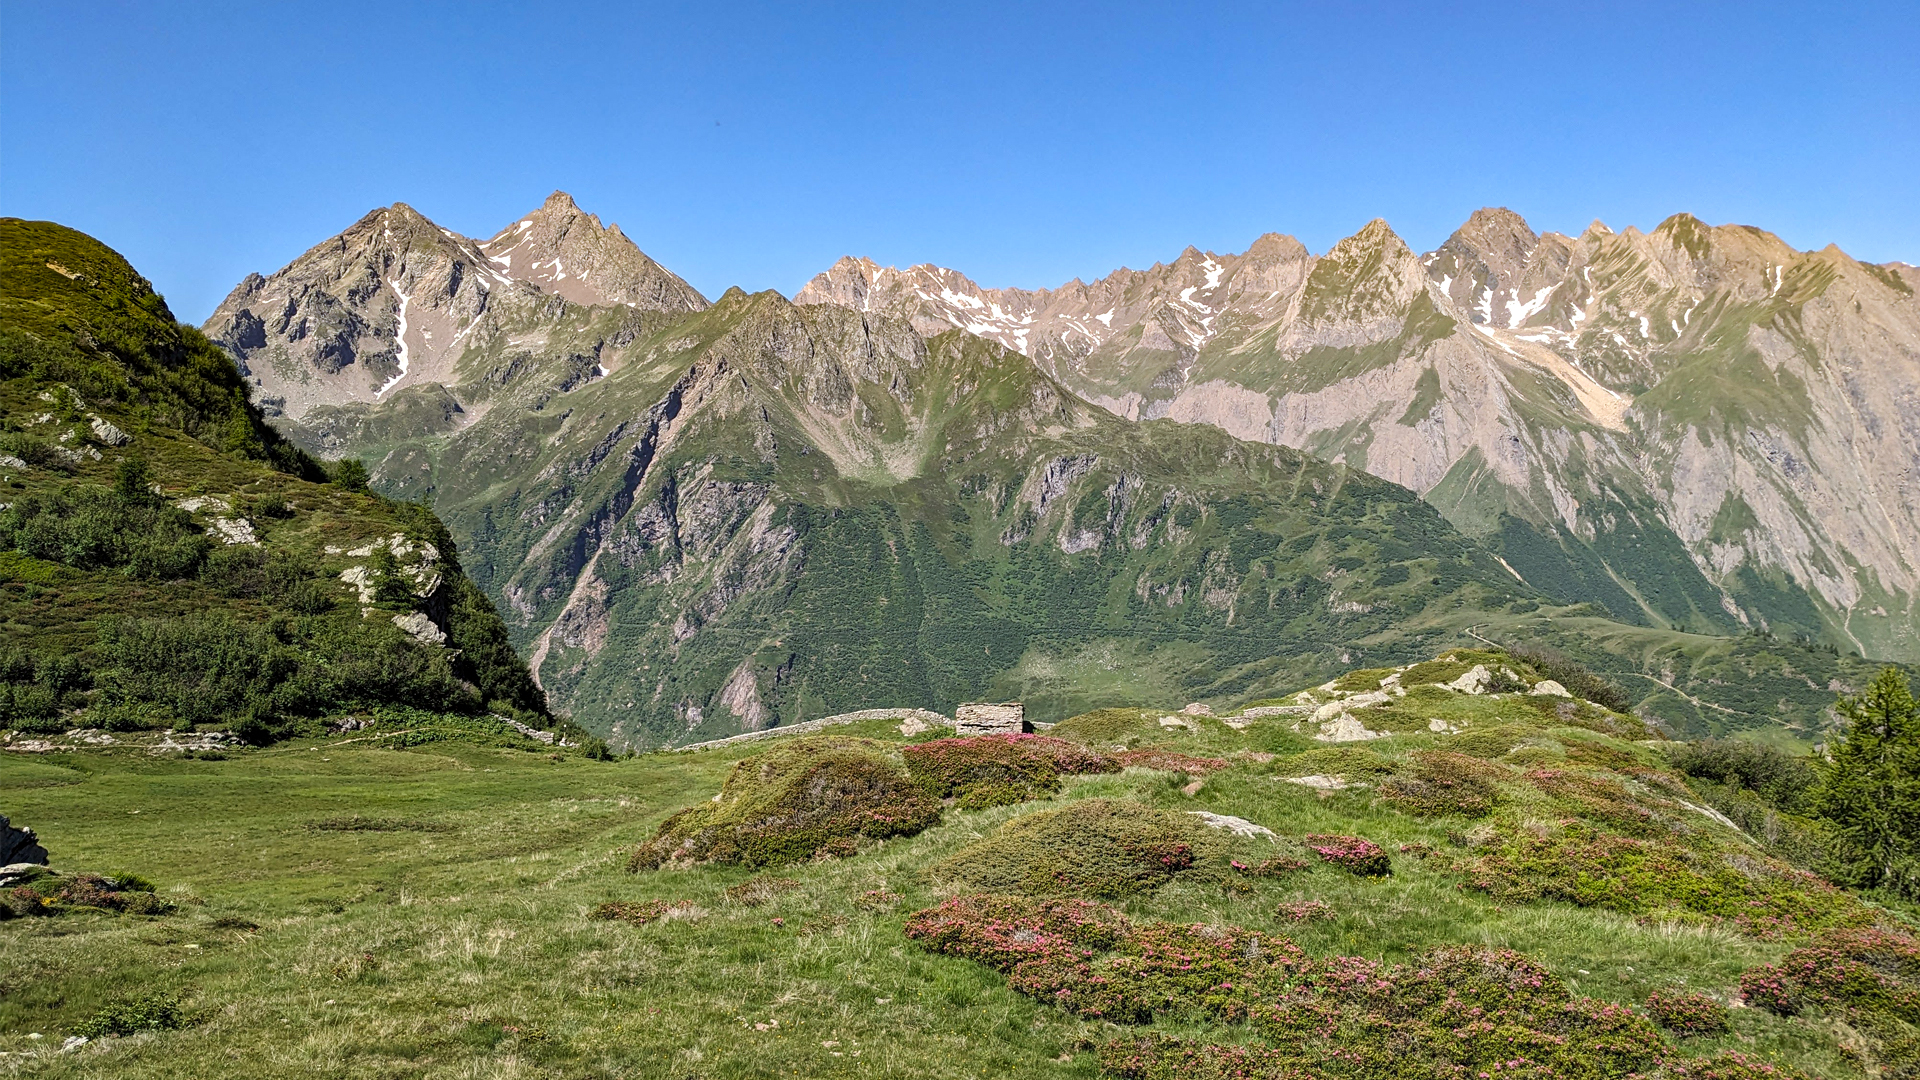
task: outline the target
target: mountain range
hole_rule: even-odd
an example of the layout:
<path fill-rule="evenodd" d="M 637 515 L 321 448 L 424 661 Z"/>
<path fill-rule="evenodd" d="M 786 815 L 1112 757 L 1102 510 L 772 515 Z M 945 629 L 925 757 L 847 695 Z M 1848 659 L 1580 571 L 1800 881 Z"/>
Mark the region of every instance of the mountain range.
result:
<path fill-rule="evenodd" d="M 730 290 L 714 304 L 561 193 L 484 242 L 457 235 L 401 204 L 375 211 L 273 275 L 246 278 L 204 325 L 247 375 L 273 423 L 310 451 L 365 458 L 383 492 L 433 501 L 556 706 L 625 742 L 685 741 L 885 702 L 942 707 L 984 695 L 1025 697 L 1045 717 L 1098 701 L 1250 700 L 1367 656 L 1400 659 L 1472 635 L 1521 627 L 1638 677 L 1642 710 L 1684 727 L 1816 718 L 1796 696 L 1847 680 L 1839 654 L 1913 656 L 1920 392 L 1920 270 L 1793 250 L 1765 232 L 1674 217 L 1650 233 L 1535 234 L 1510 211 L 1480 210 L 1439 251 L 1417 256 L 1381 221 L 1314 257 L 1293 239 L 1269 234 L 1239 256 L 1186 251 L 1171 263 L 1050 290 L 982 289 L 956 271 L 843 259 L 792 297 Z M 1800 651 L 1784 662 L 1767 650 L 1794 638 Z"/>

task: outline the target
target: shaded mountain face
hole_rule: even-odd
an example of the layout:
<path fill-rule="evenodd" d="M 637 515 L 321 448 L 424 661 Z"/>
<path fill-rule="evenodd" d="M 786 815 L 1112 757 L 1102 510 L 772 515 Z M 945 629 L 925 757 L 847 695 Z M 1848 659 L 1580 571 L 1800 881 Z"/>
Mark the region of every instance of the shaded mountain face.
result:
<path fill-rule="evenodd" d="M 559 311 L 565 303 L 613 305 L 640 312 L 683 313 L 703 309 L 707 302 L 696 290 L 648 258 L 614 226 L 605 228 L 558 191 L 539 208 L 483 243 L 461 236 L 430 221 L 403 203 L 372 211 L 344 232 L 314 248 L 271 276 L 249 275 L 215 311 L 203 327 L 260 389 L 258 400 L 269 414 L 298 419 L 316 406 L 382 401 L 408 386 L 445 384 L 470 340 L 503 322 L 523 322 Z"/>
<path fill-rule="evenodd" d="M 1678 214 L 1648 234 L 1593 225 L 1578 238 L 1536 233 L 1510 210 L 1479 210 L 1437 251 L 1418 256 L 1379 220 L 1317 258 L 1288 237 L 1264 236 L 1242 255 L 1186 251 L 1171 263 L 1050 290 L 982 289 L 955 271 L 925 265 L 902 271 L 846 258 L 808 284 L 795 301 L 892 314 L 926 334 L 957 328 L 1024 354 L 1066 387 L 1122 417 L 1206 423 L 1245 438 L 1303 449 L 1413 488 L 1463 531 L 1487 541 L 1528 581 L 1554 594 L 1599 602 L 1620 620 L 1706 632 L 1764 629 L 1812 636 L 1875 656 L 1920 656 L 1914 605 L 1920 550 L 1920 269 L 1858 263 L 1836 249 L 1798 253 L 1770 234 L 1743 226 L 1712 227 Z"/>

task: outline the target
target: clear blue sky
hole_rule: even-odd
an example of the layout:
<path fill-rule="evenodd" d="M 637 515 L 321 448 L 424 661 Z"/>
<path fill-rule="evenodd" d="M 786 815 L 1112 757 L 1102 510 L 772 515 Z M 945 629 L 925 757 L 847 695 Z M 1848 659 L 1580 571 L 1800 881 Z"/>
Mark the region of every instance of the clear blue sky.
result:
<path fill-rule="evenodd" d="M 1648 228 L 1673 211 L 1766 227 L 1803 249 L 1834 242 L 1863 260 L 1920 260 L 1920 4 L 1717 4 L 969 4 L 672 4 L 52 3 L 0 0 L 0 213 L 70 223 L 122 250 L 188 320 L 200 320 L 247 271 L 271 272 L 375 206 L 403 200 L 453 230 L 486 237 L 560 187 L 712 297 L 731 284 L 791 292 L 841 254 L 955 266 L 987 285 L 1047 285 L 1172 258 L 1186 245 L 1237 252 L 1263 231 L 1292 232 L 1315 251 L 1383 216 L 1418 250 L 1436 246 L 1476 206 L 1509 205 L 1540 229 L 1576 232 L 1593 219 Z"/>

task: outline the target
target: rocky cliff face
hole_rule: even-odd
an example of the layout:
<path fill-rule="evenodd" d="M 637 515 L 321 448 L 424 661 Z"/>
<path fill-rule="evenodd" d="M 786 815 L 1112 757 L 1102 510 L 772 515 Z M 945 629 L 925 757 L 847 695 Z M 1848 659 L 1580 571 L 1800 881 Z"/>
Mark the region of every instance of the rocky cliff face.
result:
<path fill-rule="evenodd" d="M 388 401 L 406 388 L 442 385 L 456 380 L 454 366 L 474 342 L 510 326 L 525 327 L 551 321 L 568 303 L 615 304 L 643 311 L 681 313 L 702 309 L 707 302 L 691 287 L 653 262 L 614 227 L 603 228 L 558 191 L 537 210 L 482 244 L 436 225 L 403 203 L 378 209 L 269 277 L 253 274 L 240 283 L 202 326 L 206 333 L 227 350 L 259 389 L 258 398 L 271 414 L 298 420 L 315 407 Z"/>
<path fill-rule="evenodd" d="M 1621 619 L 1714 632 L 1757 627 L 1812 635 L 1874 655 L 1920 654 L 1914 607 L 1920 548 L 1920 316 L 1914 267 L 1862 265 L 1835 249 L 1799 253 L 1760 229 L 1710 226 L 1679 214 L 1648 234 L 1593 225 L 1578 238 L 1534 233 L 1516 213 L 1479 210 L 1438 250 L 1418 257 L 1378 220 L 1318 258 L 1287 237 L 1264 236 L 1242 255 L 1187 251 L 1171 263 L 1050 290 L 983 290 L 954 271 L 923 265 L 902 272 L 847 258 L 807 285 L 795 300 L 896 314 L 925 334 L 955 326 L 1025 354 L 1074 391 L 1122 416 L 1199 422 L 1349 463 L 1421 492 L 1456 525 L 1491 542 L 1521 574 L 1552 592 L 1600 601 Z"/>

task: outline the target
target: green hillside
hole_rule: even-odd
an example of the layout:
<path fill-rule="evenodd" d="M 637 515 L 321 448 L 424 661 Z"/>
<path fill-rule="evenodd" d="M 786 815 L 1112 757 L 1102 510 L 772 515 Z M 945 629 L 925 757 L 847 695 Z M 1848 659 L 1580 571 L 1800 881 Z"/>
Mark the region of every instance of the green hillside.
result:
<path fill-rule="evenodd" d="M 0 1052 L 35 1075 L 674 1077 L 1375 1077 L 1488 1076 L 1741 1080 L 1912 1076 L 1919 949 L 1909 907 L 1826 883 L 1824 825 L 1740 800 L 1792 804 L 1808 780 L 1803 760 L 1647 741 L 1639 721 L 1544 685 L 1545 668 L 1491 651 L 1459 651 L 1416 664 L 1351 671 L 1258 714 L 1211 716 L 1115 707 L 1072 717 L 1041 737 L 962 739 L 874 719 L 811 737 L 602 762 L 448 742 L 402 752 L 345 736 L 239 752 L 220 761 L 109 748 L 0 758 L 13 821 L 34 825 L 62 874 L 8 892 L 0 942 Z M 1313 736 L 1357 725 L 1377 737 L 1334 744 Z M 1557 671 L 1586 692 L 1607 694 L 1569 668 Z"/>
<path fill-rule="evenodd" d="M 13 738 L 84 728 L 230 732 L 253 742 L 270 741 L 355 709 L 411 710 L 421 716 L 479 716 L 490 710 L 547 726 L 545 703 L 520 662 L 491 603 L 463 572 L 452 538 L 430 511 L 369 494 L 350 472 L 331 483 L 324 468 L 264 424 L 231 360 L 197 331 L 174 321 L 164 301 L 119 255 L 83 234 L 51 223 L 0 219 L 0 531 L 0 722 Z"/>

